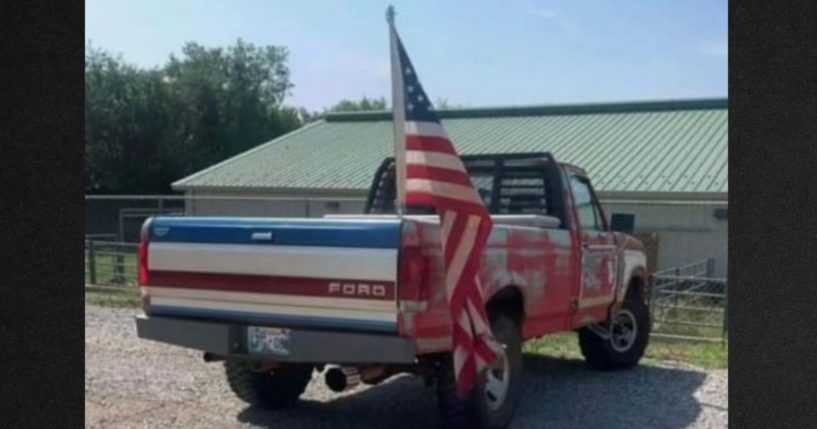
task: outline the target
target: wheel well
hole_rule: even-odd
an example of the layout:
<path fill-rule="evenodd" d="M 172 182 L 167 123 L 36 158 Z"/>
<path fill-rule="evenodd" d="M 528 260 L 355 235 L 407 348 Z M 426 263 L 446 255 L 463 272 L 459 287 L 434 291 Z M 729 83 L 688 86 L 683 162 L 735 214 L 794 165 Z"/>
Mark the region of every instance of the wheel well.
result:
<path fill-rule="evenodd" d="M 632 298 L 636 297 L 640 299 L 644 302 L 648 301 L 646 300 L 647 296 L 646 283 L 641 276 L 635 276 L 629 281 L 628 287 L 625 298 Z"/>
<path fill-rule="evenodd" d="M 499 314 L 503 314 L 511 316 L 519 327 L 524 319 L 524 299 L 520 289 L 515 286 L 506 286 L 501 289 L 495 294 L 490 299 L 486 305 L 486 311 L 491 318 Z"/>

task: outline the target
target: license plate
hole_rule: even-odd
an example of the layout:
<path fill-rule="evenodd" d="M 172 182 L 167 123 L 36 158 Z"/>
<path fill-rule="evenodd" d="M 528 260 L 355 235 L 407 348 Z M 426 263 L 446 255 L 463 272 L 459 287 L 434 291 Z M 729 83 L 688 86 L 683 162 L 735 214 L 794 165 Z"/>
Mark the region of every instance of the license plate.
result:
<path fill-rule="evenodd" d="M 248 352 L 254 354 L 259 354 L 283 356 L 289 355 L 290 339 L 290 334 L 289 330 L 277 328 L 263 327 L 248 327 Z"/>

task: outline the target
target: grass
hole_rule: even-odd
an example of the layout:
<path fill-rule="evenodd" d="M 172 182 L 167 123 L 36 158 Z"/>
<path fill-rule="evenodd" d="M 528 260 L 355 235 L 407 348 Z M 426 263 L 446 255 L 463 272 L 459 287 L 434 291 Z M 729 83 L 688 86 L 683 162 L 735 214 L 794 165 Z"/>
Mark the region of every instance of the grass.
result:
<path fill-rule="evenodd" d="M 110 307 L 123 308 L 131 308 L 140 306 L 140 298 L 138 290 L 134 287 L 101 287 L 86 285 L 85 290 L 85 300 L 86 304 Z"/>
<path fill-rule="evenodd" d="M 703 342 L 681 341 L 652 337 L 645 353 L 645 360 L 649 362 L 666 361 L 673 361 L 682 362 L 706 368 L 728 368 L 728 348 L 725 343 L 715 342 Z M 574 332 L 565 332 L 544 337 L 526 342 L 523 348 L 523 352 L 561 358 L 582 359 L 577 336 Z"/>
<path fill-rule="evenodd" d="M 718 341 L 722 335 L 724 316 L 722 307 L 725 303 L 706 297 L 686 296 L 663 301 L 653 308 L 653 333 L 658 334 L 714 339 L 717 341 L 701 341 L 683 340 L 651 336 L 644 358 L 648 361 L 677 361 L 707 368 L 728 368 L 728 350 L 727 343 Z M 525 352 L 565 358 L 582 358 L 576 333 L 567 332 L 548 336 L 527 342 L 524 348 Z"/>
<path fill-rule="evenodd" d="M 118 249 L 108 249 L 102 247 L 96 251 L 94 261 L 96 276 L 96 283 L 91 285 L 90 263 L 87 249 L 85 256 L 85 300 L 87 304 L 124 308 L 129 307 L 136 307 L 140 305 L 140 299 L 137 287 L 137 260 L 135 254 L 117 252 Z"/>
<path fill-rule="evenodd" d="M 105 285 L 136 287 L 137 279 L 137 260 L 135 254 L 117 253 L 100 251 L 94 257 L 96 276 L 96 284 Z M 91 281 L 90 264 L 88 252 L 86 250 L 85 261 L 85 283 L 90 285 Z"/>
<path fill-rule="evenodd" d="M 724 335 L 724 322 L 727 321 L 725 311 L 726 300 L 721 297 L 715 298 L 704 296 L 684 296 L 671 299 L 657 300 L 652 304 L 653 333 L 681 336 L 720 340 Z"/>

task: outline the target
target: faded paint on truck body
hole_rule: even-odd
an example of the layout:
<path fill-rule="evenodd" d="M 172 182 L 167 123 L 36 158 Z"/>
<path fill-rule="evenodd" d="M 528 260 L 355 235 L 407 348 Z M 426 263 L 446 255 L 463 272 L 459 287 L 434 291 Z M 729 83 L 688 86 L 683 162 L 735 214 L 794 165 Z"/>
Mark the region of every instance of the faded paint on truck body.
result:
<path fill-rule="evenodd" d="M 598 265 L 589 273 L 600 286 L 599 296 L 607 297 L 581 310 L 573 304 L 579 290 L 573 240 L 571 230 L 499 225 L 495 225 L 481 263 L 480 278 L 487 301 L 501 290 L 510 287 L 516 288 L 522 296 L 524 307 L 522 330 L 523 339 L 527 339 L 567 330 L 605 319 L 609 311 L 623 299 L 626 287 L 633 276 L 643 276 L 645 264 L 642 253 L 620 246 L 615 250 L 616 257 L 602 265 Z M 449 351 L 451 346 L 450 322 L 439 239 L 439 223 L 434 220 L 408 217 L 404 222 L 403 239 L 420 244 L 422 254 L 427 260 L 426 276 L 420 290 L 414 296 L 401 291 L 398 334 L 416 339 L 418 354 Z M 580 314 L 585 320 L 575 320 Z"/>
<path fill-rule="evenodd" d="M 502 289 L 508 287 L 516 287 L 523 297 L 525 317 L 522 328 L 524 339 L 567 329 L 567 316 L 573 294 L 574 274 L 571 268 L 572 244 L 569 231 L 561 229 L 547 229 L 531 227 L 496 225 L 491 233 L 481 265 L 480 280 L 486 297 L 490 298 Z M 422 253 L 428 260 L 426 282 L 422 285 L 424 301 L 413 309 L 403 308 L 399 315 L 400 334 L 416 338 L 419 353 L 428 353 L 449 350 L 451 342 L 450 335 L 450 322 L 441 253 L 439 223 L 428 219 L 408 219 L 404 228 L 404 238 L 421 242 Z"/>
<path fill-rule="evenodd" d="M 481 264 L 480 279 L 487 302 L 501 290 L 510 287 L 517 289 L 523 298 L 522 337 L 527 339 L 577 328 L 606 320 L 611 312 L 617 311 L 633 278 L 638 277 L 646 282 L 646 260 L 641 243 L 629 235 L 605 231 L 584 231 L 579 225 L 571 189 L 564 180 L 563 195 L 568 215 L 566 228 L 543 228 L 495 224 Z M 419 245 L 427 259 L 426 278 L 416 296 L 400 296 L 401 310 L 398 315 L 398 330 L 401 335 L 415 338 L 419 354 L 449 351 L 451 346 L 450 322 L 441 254 L 439 221 L 427 216 L 405 216 L 401 240 Z M 566 179 L 569 173 L 587 178 L 584 170 L 575 166 L 560 164 Z"/>

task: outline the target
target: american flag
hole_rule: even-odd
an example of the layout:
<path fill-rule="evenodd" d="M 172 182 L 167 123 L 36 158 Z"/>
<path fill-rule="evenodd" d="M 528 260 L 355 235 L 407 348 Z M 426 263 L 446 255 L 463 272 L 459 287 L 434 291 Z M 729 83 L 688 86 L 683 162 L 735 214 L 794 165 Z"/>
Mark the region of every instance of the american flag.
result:
<path fill-rule="evenodd" d="M 491 333 L 486 313 L 483 293 L 478 276 L 480 263 L 492 225 L 491 217 L 432 107 L 429 98 L 420 84 L 415 70 L 393 25 L 393 20 L 389 18 L 392 46 L 392 76 L 398 192 L 398 204 L 433 206 L 440 218 L 447 294 L 452 324 L 453 358 L 459 394 L 465 395 L 474 384 L 479 374 L 496 359 L 501 349 Z"/>

